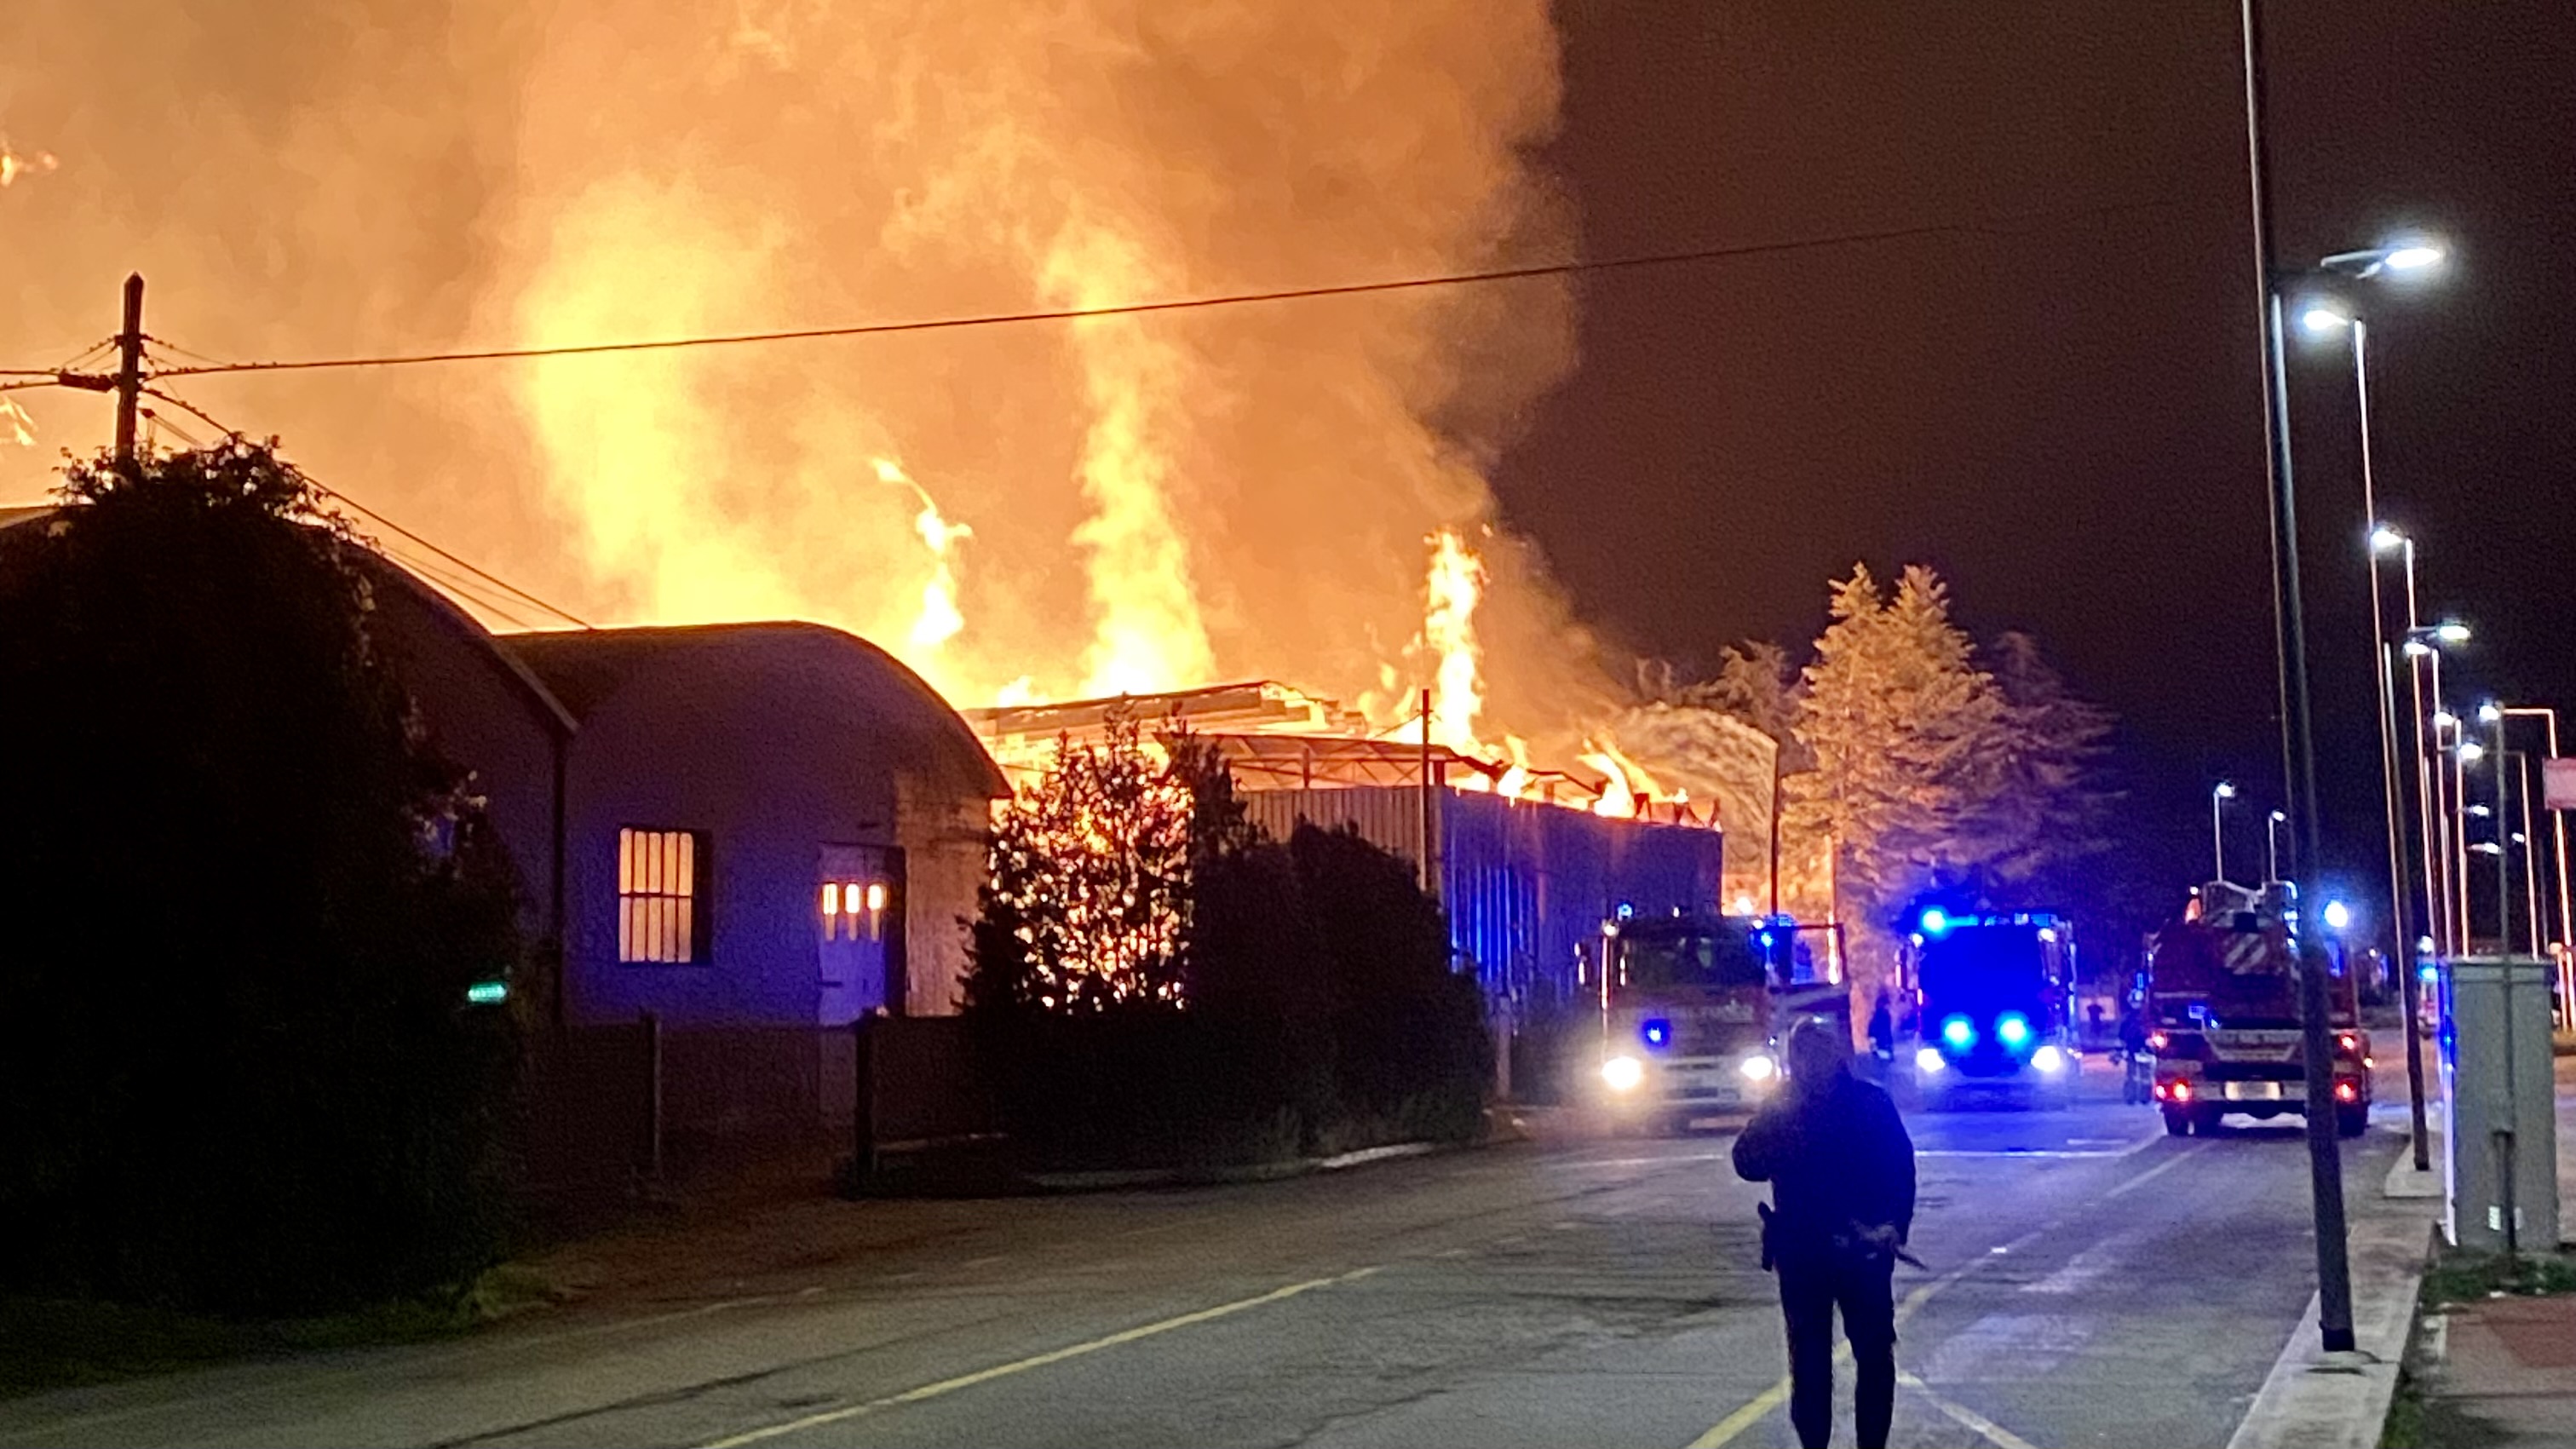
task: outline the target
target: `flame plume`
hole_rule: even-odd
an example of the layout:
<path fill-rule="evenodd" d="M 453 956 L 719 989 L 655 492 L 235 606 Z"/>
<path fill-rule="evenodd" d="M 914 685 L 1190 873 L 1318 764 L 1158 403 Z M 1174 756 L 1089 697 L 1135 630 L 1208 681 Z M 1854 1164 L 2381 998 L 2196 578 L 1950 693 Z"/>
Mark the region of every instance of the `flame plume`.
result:
<path fill-rule="evenodd" d="M 1480 674 L 1481 655 L 1475 635 L 1474 615 L 1488 577 L 1481 562 L 1454 530 L 1444 529 L 1435 534 L 1427 590 L 1424 642 L 1437 659 L 1429 727 L 1431 742 L 1467 753 L 1483 754 L 1474 726 L 1484 703 Z"/>
<path fill-rule="evenodd" d="M 551 0 L 196 0 L 188 28 L 160 26 L 151 0 L 33 8 L 0 63 L 12 124 L 85 161 L 32 189 L 44 223 L 10 235 L 22 336 L 80 338 L 112 325 L 115 279 L 131 266 L 151 276 L 154 332 L 224 357 L 305 357 L 616 340 L 1143 301 L 1464 270 L 1573 254 L 1572 213 L 1530 158 L 1558 122 L 1558 50 L 1546 0 L 1420 0 L 1344 7 L 1287 0 Z M 1525 545 L 1478 527 L 1496 513 L 1483 471 L 1572 359 L 1569 287 L 1542 279 L 1479 287 L 823 342 L 380 372 L 201 380 L 191 395 L 498 573 L 603 622 L 803 617 L 845 626 L 896 651 L 959 704 L 1268 677 L 1355 702 L 1420 671 L 1416 647 L 1473 658 L 1446 668 L 1440 731 L 1464 739 L 1510 731 L 1560 758 L 1601 715 L 1591 654 Z M 1421 594 L 1420 540 L 1445 529 L 1476 546 L 1472 634 L 1435 641 Z M 45 460 L 3 449 L 0 497 L 42 495 Z M 937 481 L 936 512 L 870 475 L 877 457 Z M 86 78 L 119 74 L 128 103 L 95 107 Z"/>
<path fill-rule="evenodd" d="M 870 460 L 880 482 L 908 489 L 920 506 L 914 517 L 914 529 L 932 556 L 932 571 L 921 587 L 919 610 L 906 637 L 917 660 L 931 654 L 964 629 L 965 621 L 957 602 L 958 587 L 954 557 L 955 544 L 973 534 L 969 525 L 947 521 L 928 491 L 910 477 L 896 461 L 882 457 Z"/>

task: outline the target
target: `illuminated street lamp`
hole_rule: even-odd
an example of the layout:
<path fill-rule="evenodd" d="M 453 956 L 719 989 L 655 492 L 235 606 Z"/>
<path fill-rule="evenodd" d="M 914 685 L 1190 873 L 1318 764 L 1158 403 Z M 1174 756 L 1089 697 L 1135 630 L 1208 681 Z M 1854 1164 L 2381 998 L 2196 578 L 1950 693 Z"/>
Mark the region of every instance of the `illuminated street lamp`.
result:
<path fill-rule="evenodd" d="M 2364 525 L 2368 539 L 2373 658 L 2380 739 L 2392 954 L 2416 936 L 2410 922 L 2405 815 L 2400 806 L 2404 784 L 2396 716 L 2396 657 L 2389 644 L 2379 559 L 2385 554 L 2402 552 L 2406 571 L 2406 665 L 2414 695 L 2415 775 L 2419 818 L 2426 827 L 2421 858 L 2425 867 L 2421 919 L 2449 915 L 2446 893 L 2438 886 L 2432 864 L 2431 802 L 2424 784 L 2426 755 L 2422 733 L 2423 701 L 2419 661 L 2432 656 L 2436 640 L 2418 642 L 2412 542 L 2378 516 L 2368 369 L 2368 324 L 2357 311 L 2321 298 L 2301 310 L 2301 326 L 2314 337 L 2349 331 L 2355 388 Z M 2444 259 L 2440 246 L 2412 239 L 2382 248 L 2340 253 L 2319 259 L 2316 273 L 2366 280 L 2385 272 L 2409 274 L 2431 270 Z M 2412 1155 L 2417 1170 L 2429 1170 L 2423 1075 L 2419 1048 L 2411 1026 L 2418 1009 L 2418 972 L 2410 967 L 2400 973 L 2403 1004 L 2410 1026 L 2407 1034 Z M 2286 383 L 2276 382 L 2276 427 L 2287 440 Z M 2433 694 L 2439 703 L 2438 673 Z"/>
<path fill-rule="evenodd" d="M 2420 273 L 2437 268 L 2446 258 L 2446 250 L 2437 243 L 2422 239 L 2411 239 L 2390 246 L 2339 253 L 2322 258 L 2316 266 L 2319 271 L 2364 280 L 2375 277 L 2383 272 Z"/>

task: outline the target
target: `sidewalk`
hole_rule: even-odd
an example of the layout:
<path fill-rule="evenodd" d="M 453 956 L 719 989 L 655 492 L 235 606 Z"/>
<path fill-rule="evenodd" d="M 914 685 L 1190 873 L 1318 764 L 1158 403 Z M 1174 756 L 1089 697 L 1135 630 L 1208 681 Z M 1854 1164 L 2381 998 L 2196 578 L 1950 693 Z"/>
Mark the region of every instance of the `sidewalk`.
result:
<path fill-rule="evenodd" d="M 2576 1257 L 2561 1255 L 2558 1280 L 2566 1285 L 2549 1297 L 2490 1296 L 2438 1307 L 2428 1303 L 2412 1365 L 2428 1389 L 2409 1442 L 2448 1449 L 2452 1445 L 2576 1446 Z M 2556 1103 L 2559 1139 L 2558 1179 L 2562 1205 L 2576 1203 L 2576 1058 L 2560 1058 L 2556 1065 Z"/>

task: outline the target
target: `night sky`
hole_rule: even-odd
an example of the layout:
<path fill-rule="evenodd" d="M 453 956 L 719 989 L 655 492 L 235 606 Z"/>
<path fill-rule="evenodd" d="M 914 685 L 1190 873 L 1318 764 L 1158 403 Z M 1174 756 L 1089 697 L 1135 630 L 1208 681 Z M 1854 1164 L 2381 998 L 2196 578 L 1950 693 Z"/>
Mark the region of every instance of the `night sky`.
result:
<path fill-rule="evenodd" d="M 1580 371 L 1543 403 L 1499 479 L 1507 514 L 1540 541 L 1585 611 L 1631 647 L 1693 663 L 1740 636 L 1804 642 L 1821 626 L 1828 577 L 1920 560 L 1947 574 L 1971 630 L 2031 629 L 2078 688 L 2119 712 L 2129 817 L 2153 870 L 2178 890 L 2208 873 L 2208 788 L 2223 775 L 2247 786 L 2229 834 L 2234 859 L 2256 860 L 2282 773 L 2235 3 L 1891 5 L 1879 0 L 1578 0 L 1561 7 L 1567 86 L 1563 128 L 1551 151 L 1595 257 L 1958 223 L 1983 233 L 1839 246 L 1601 277 L 1584 285 Z M 2453 670 L 2454 696 L 2576 706 L 2576 661 L 2560 638 L 2576 607 L 2576 258 L 2576 6 L 2274 0 L 2266 7 L 2277 242 L 2284 263 L 2428 230 L 2454 253 L 2438 280 L 2348 293 L 2370 318 L 2375 442 L 2383 516 L 2417 535 L 2426 604 L 2479 630 Z M 2348 343 L 2296 348 L 2292 386 L 2330 877 L 2384 900 L 2363 533 Z"/>

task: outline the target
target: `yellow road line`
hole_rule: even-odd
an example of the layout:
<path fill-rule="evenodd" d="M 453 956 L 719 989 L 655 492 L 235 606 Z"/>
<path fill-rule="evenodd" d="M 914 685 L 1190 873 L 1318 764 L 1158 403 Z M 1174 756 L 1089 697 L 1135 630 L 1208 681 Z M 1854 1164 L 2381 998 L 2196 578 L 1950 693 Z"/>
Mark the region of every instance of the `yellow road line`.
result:
<path fill-rule="evenodd" d="M 1693 1440 L 1686 1449 L 1721 1449 L 1786 1401 L 1792 1385 L 1786 1375 Z M 2007 1256 L 2062 1226 L 2063 1219 L 2050 1222 L 1915 1288 L 1895 1309 L 1895 1321 L 1901 1325 L 1933 1297 L 1996 1256 Z M 2195 1144 L 2106 1192 L 2097 1201 L 2107 1201 L 2139 1187 L 2179 1165 L 2199 1144 Z M 1990 1421 L 1985 1429 L 1966 1425 L 2006 1449 L 2032 1449 Z M 1954 1419 L 1973 1412 L 1935 1398 L 1935 1406 Z M 1834 1362 L 1838 1370 L 1851 1362 L 1847 1343 L 1838 1347 Z M 1900 1383 L 1908 1377 L 1900 1372 Z"/>
<path fill-rule="evenodd" d="M 800 1431 L 853 1419 L 886 1409 L 938 1398 L 964 1389 L 1289 1299 L 1315 1290 L 1350 1283 L 1377 1273 L 1378 1267 L 1367 1267 L 1341 1274 L 1292 1284 L 1258 1295 L 1154 1322 L 1055 1350 L 946 1379 L 884 1397 L 767 1426 L 712 1441 L 702 1449 L 736 1449 Z"/>

